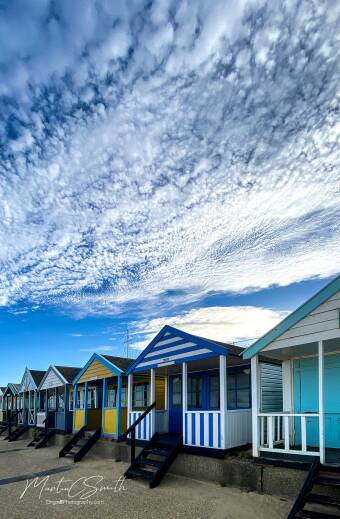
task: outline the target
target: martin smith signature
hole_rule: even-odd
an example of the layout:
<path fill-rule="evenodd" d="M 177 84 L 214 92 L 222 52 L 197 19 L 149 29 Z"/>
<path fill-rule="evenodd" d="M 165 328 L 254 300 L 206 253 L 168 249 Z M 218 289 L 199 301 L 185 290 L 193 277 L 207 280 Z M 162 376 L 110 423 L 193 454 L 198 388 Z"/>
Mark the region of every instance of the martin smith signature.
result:
<path fill-rule="evenodd" d="M 82 477 L 75 480 L 66 479 L 62 477 L 53 484 L 50 480 L 50 475 L 41 478 L 37 477 L 31 480 L 27 480 L 25 489 L 20 496 L 20 500 L 24 499 L 25 495 L 35 489 L 39 489 L 38 496 L 39 499 L 47 497 L 47 495 L 59 495 L 63 494 L 63 497 L 70 499 L 87 500 L 96 495 L 106 492 L 114 492 L 116 493 L 127 489 L 124 485 L 125 481 L 125 477 L 121 476 L 118 480 L 114 480 L 107 485 L 103 483 L 104 477 L 100 475 L 95 475 L 87 477 Z"/>

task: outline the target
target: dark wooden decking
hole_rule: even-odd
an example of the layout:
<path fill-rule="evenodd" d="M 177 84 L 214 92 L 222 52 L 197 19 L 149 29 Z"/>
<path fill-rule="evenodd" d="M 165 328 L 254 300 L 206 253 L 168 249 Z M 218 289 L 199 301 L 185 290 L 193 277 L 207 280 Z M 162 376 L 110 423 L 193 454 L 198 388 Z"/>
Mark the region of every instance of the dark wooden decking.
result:
<path fill-rule="evenodd" d="M 254 460 L 258 463 L 261 463 L 261 461 L 265 463 L 276 462 L 287 463 L 287 465 L 295 465 L 299 465 L 304 469 L 311 464 L 313 460 L 313 456 L 308 455 L 292 454 L 272 452 L 262 452 L 260 457 Z M 326 449 L 325 463 L 332 465 L 340 466 L 340 449 Z"/>

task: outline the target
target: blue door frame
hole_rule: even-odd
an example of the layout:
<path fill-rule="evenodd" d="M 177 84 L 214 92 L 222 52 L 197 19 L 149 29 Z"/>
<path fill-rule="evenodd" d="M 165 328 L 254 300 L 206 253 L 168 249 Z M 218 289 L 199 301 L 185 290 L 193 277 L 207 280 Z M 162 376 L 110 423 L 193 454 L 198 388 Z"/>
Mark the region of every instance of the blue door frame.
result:
<path fill-rule="evenodd" d="M 324 357 L 324 397 L 325 419 L 325 448 L 340 448 L 340 355 L 330 355 Z M 301 413 L 318 412 L 318 358 L 306 358 L 294 361 L 294 412 Z M 312 417 L 306 419 L 307 429 L 307 440 L 308 446 L 315 447 L 319 447 L 319 430 L 318 419 Z M 295 419 L 295 443 L 300 445 L 301 441 L 300 419 Z"/>
<path fill-rule="evenodd" d="M 174 375 L 169 377 L 169 433 L 182 433 L 183 427 L 183 418 L 182 395 L 182 375 Z M 174 381 L 178 381 L 178 386 L 180 386 L 180 398 L 178 404 L 174 405 L 174 390 L 173 392 Z"/>

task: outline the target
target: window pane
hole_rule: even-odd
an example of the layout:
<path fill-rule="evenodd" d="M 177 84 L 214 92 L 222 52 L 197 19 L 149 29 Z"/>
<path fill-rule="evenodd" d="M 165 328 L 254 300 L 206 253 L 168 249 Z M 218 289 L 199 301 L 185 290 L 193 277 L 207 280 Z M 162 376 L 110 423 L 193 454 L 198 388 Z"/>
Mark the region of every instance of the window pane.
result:
<path fill-rule="evenodd" d="M 107 393 L 107 406 L 112 408 L 116 406 L 116 388 L 112 387 L 113 386 L 108 386 Z"/>
<path fill-rule="evenodd" d="M 201 376 L 189 376 L 188 381 L 188 407 L 197 409 L 202 407 L 202 391 L 203 381 Z"/>
<path fill-rule="evenodd" d="M 237 391 L 237 407 L 240 408 L 249 408 L 250 406 L 250 400 L 249 389 L 242 389 Z"/>
<path fill-rule="evenodd" d="M 172 407 L 180 407 L 182 404 L 182 389 L 181 378 L 179 377 L 174 377 L 172 380 Z"/>
<path fill-rule="evenodd" d="M 228 390 L 227 397 L 227 408 L 230 410 L 232 410 L 236 408 L 236 394 L 234 389 L 230 389 L 232 390 Z"/>
<path fill-rule="evenodd" d="M 250 380 L 250 375 L 248 374 L 242 373 L 238 373 L 237 376 L 237 389 L 245 389 L 249 388 Z"/>
<path fill-rule="evenodd" d="M 219 389 L 220 391 L 219 382 L 219 375 L 215 375 L 210 377 L 210 396 L 209 394 L 210 408 L 213 409 L 218 409 L 220 406 L 220 396 Z"/>
<path fill-rule="evenodd" d="M 126 386 L 122 387 L 121 392 L 121 407 L 126 407 L 127 403 L 126 398 L 127 393 L 126 392 L 126 387 L 124 387 Z"/>

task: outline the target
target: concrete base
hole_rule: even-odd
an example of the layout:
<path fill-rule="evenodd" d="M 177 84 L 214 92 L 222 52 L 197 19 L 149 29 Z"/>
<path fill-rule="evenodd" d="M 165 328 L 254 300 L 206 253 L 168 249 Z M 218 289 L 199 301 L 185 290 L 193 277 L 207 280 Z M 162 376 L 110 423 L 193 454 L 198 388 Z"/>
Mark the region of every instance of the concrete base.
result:
<path fill-rule="evenodd" d="M 275 467 L 267 464 L 263 465 L 256 463 L 251 459 L 242 458 L 228 454 L 222 459 L 180 453 L 170 469 L 170 473 L 204 481 L 218 483 L 222 486 L 234 486 L 245 490 L 283 497 L 295 498 L 305 480 L 307 472 L 303 470 L 299 470 L 283 467 Z M 109 439 L 101 438 L 92 448 L 86 456 L 87 457 L 129 462 L 130 458 L 130 446 L 124 443 L 113 442 Z M 61 448 L 68 442 L 72 435 L 58 433 L 49 440 L 49 445 L 54 445 Z M 34 435 L 32 428 L 21 437 L 28 440 Z M 136 456 L 141 451 L 141 447 L 136 446 Z"/>

